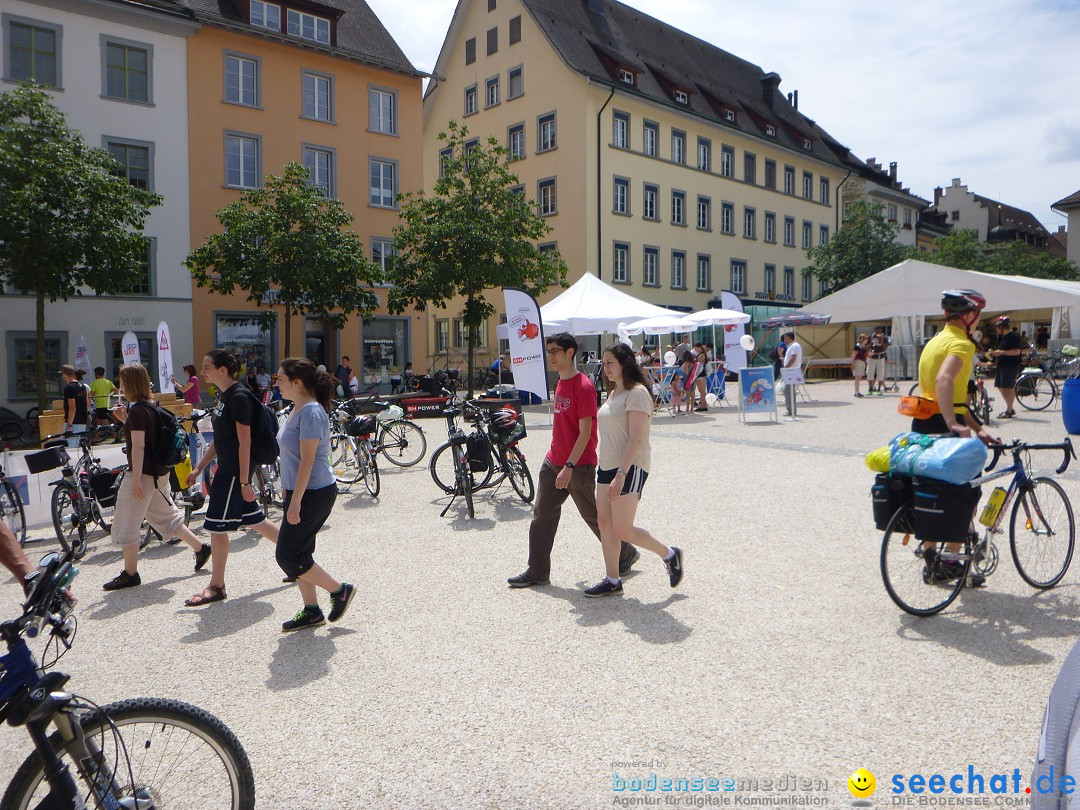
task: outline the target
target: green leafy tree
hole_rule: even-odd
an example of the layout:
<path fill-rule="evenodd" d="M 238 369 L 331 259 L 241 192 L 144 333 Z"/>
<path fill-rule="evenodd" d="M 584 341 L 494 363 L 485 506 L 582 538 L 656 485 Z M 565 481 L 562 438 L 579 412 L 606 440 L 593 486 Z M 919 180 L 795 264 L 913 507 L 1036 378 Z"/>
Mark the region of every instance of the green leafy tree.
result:
<path fill-rule="evenodd" d="M 1053 256 L 1048 251 L 1035 248 L 1020 240 L 994 245 L 979 242 L 974 231 L 966 230 L 954 230 L 937 240 L 934 252 L 918 254 L 920 259 L 933 263 L 969 270 L 1046 279 L 1069 280 L 1080 280 L 1080 271 L 1075 264 L 1062 257 Z"/>
<path fill-rule="evenodd" d="M 445 307 L 453 298 L 465 298 L 462 320 L 468 329 L 468 377 L 471 396 L 474 364 L 474 350 L 480 325 L 496 311 L 487 297 L 489 291 L 506 286 L 518 287 L 537 295 L 553 284 L 566 285 L 567 266 L 556 251 L 539 251 L 536 245 L 551 229 L 524 194 L 511 190 L 520 182 L 511 169 L 509 152 L 492 137 L 485 143 L 468 143 L 468 129 L 452 121 L 438 137 L 445 144 L 441 175 L 429 196 L 422 191 L 401 195 L 403 224 L 394 229 L 396 255 L 388 274 L 392 285 L 388 306 L 396 313 L 411 307 L 424 312 L 428 306 Z"/>
<path fill-rule="evenodd" d="M 101 294 L 116 294 L 132 288 L 141 278 L 146 241 L 141 232 L 151 208 L 163 200 L 159 195 L 136 187 L 120 174 L 120 167 L 104 149 L 88 147 L 79 132 L 68 127 L 65 118 L 45 92 L 32 86 L 24 86 L 0 95 L 0 295 L 5 286 L 36 297 L 36 387 L 40 409 L 47 408 L 45 369 L 45 302 L 82 295 L 87 288 Z"/>
<path fill-rule="evenodd" d="M 895 223 L 887 222 L 883 215 L 884 206 L 879 203 L 870 203 L 860 200 L 851 203 L 838 231 L 826 244 L 811 248 L 806 255 L 810 263 L 803 270 L 804 275 L 812 274 L 831 291 L 842 289 L 910 257 L 913 252 L 896 241 L 897 227 Z"/>
<path fill-rule="evenodd" d="M 291 354 L 291 326 L 294 315 L 314 314 L 341 330 L 350 315 L 357 314 L 366 319 L 379 304 L 371 285 L 382 282 L 380 267 L 364 258 L 363 244 L 355 233 L 346 229 L 354 219 L 339 200 L 325 198 L 319 188 L 308 181 L 309 172 L 298 163 L 287 163 L 282 176 L 267 175 L 261 188 L 245 191 L 241 197 L 215 214 L 224 231 L 207 238 L 204 244 L 190 253 L 185 262 L 198 286 L 225 296 L 237 289 L 247 292 L 247 300 L 264 311 L 259 315 L 260 327 L 266 331 L 277 323 L 277 307 L 284 311 L 284 355 Z"/>

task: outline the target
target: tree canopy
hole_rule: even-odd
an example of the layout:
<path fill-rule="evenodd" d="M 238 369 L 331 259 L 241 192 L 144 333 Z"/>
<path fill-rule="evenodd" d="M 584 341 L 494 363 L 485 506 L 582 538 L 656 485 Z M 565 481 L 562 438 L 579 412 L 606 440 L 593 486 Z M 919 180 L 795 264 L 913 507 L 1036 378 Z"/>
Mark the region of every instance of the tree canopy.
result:
<path fill-rule="evenodd" d="M 934 251 L 918 253 L 918 258 L 924 261 L 964 269 L 992 273 L 1024 276 L 1043 279 L 1080 280 L 1080 271 L 1075 264 L 1062 257 L 1055 257 L 1045 250 L 1035 248 L 1020 239 L 990 247 L 978 240 L 976 234 L 970 230 L 954 230 L 936 241 Z"/>
<path fill-rule="evenodd" d="M 203 245 L 191 252 L 185 262 L 197 285 L 226 296 L 238 289 L 247 293 L 247 300 L 262 310 L 259 323 L 263 329 L 273 328 L 277 320 L 276 308 L 280 307 L 285 315 L 284 357 L 291 353 L 291 323 L 294 315 L 313 314 L 326 319 L 334 328 L 342 329 L 351 314 L 367 318 L 379 303 L 372 286 L 382 281 L 380 267 L 364 258 L 363 244 L 355 233 L 346 229 L 354 219 L 339 200 L 325 197 L 318 187 L 310 183 L 308 170 L 296 163 L 287 163 L 282 176 L 267 175 L 261 188 L 245 191 L 239 199 L 216 212 L 224 232 L 209 236 Z"/>
<path fill-rule="evenodd" d="M 441 174 L 429 196 L 422 191 L 401 195 L 403 224 L 394 229 L 396 254 L 388 274 L 392 286 L 388 302 L 392 311 L 401 312 L 411 307 L 423 312 L 430 306 L 444 308 L 459 296 L 465 299 L 461 316 L 469 334 L 468 373 L 471 388 L 474 349 L 479 326 L 496 311 L 487 292 L 505 286 L 518 287 L 537 295 L 553 284 L 566 285 L 567 266 L 557 252 L 539 250 L 536 243 L 552 229 L 516 185 L 520 182 L 512 170 L 510 153 L 492 137 L 486 143 L 469 139 L 468 129 L 452 121 L 437 138 L 444 144 Z"/>
<path fill-rule="evenodd" d="M 825 244 L 813 247 L 806 253 L 809 263 L 803 270 L 804 275 L 813 274 L 829 291 L 836 291 L 868 277 L 912 256 L 912 251 L 896 242 L 897 227 L 895 223 L 887 222 L 883 216 L 884 206 L 880 203 L 869 203 L 862 200 L 851 202 L 838 232 Z"/>

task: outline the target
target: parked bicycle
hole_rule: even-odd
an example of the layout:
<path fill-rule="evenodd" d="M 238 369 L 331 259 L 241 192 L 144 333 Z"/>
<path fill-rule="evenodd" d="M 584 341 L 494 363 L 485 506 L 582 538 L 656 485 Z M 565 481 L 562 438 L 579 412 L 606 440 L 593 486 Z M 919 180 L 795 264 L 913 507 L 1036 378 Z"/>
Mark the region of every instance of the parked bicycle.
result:
<path fill-rule="evenodd" d="M 386 460 L 399 467 L 411 467 L 420 462 L 426 454 L 427 442 L 425 433 L 401 407 L 374 397 L 369 398 L 338 401 L 331 415 L 332 430 L 343 432 L 346 424 L 356 415 L 375 415 L 376 421 L 375 437 L 372 455 L 381 453 Z"/>
<path fill-rule="evenodd" d="M 0 517 L 13 532 L 20 545 L 24 545 L 26 540 L 26 526 L 24 508 L 16 486 L 6 477 L 4 467 L 0 464 Z"/>
<path fill-rule="evenodd" d="M 358 480 L 362 479 L 371 497 L 378 497 L 381 487 L 381 479 L 375 455 L 377 423 L 373 415 L 358 415 L 353 417 L 340 429 L 332 428 L 330 446 L 330 462 L 337 482 L 349 487 Z"/>
<path fill-rule="evenodd" d="M 27 729 L 35 750 L 17 769 L 0 802 L 2 810 L 31 810 L 35 808 L 103 808 L 155 810 L 168 807 L 229 808 L 233 810 L 251 810 L 255 803 L 254 777 L 247 754 L 232 730 L 206 710 L 175 700 L 149 697 L 128 699 L 102 707 L 65 689 L 71 676 L 50 669 L 73 644 L 77 625 L 69 586 L 78 572 L 71 552 L 45 554 L 31 579 L 32 587 L 20 617 L 0 624 L 0 635 L 8 651 L 0 659 L 0 722 Z M 36 638 L 43 629 L 50 639 L 39 668 L 24 638 Z"/>
<path fill-rule="evenodd" d="M 1043 371 L 1037 367 L 1026 367 L 1017 378 L 1015 388 L 1017 401 L 1028 410 L 1043 410 L 1051 405 L 1056 399 L 1058 395 L 1058 387 L 1050 373 Z"/>
<path fill-rule="evenodd" d="M 955 552 L 947 549 L 955 543 L 920 541 L 917 498 L 905 497 L 886 527 L 881 548 L 880 565 L 885 588 L 895 603 L 904 611 L 921 617 L 938 613 L 954 601 L 972 573 L 987 577 L 996 570 L 999 555 L 994 539 L 1005 532 L 1002 525 L 1008 513 L 1010 550 L 1016 569 L 1027 584 L 1038 589 L 1050 589 L 1059 583 L 1070 566 L 1075 540 L 1075 520 L 1070 500 L 1063 488 L 1050 476 L 1031 476 L 1029 454 L 1034 451 L 1053 450 L 1063 452 L 1063 459 L 1055 474 L 1063 474 L 1076 454 L 1068 437 L 1060 444 L 1026 444 L 1016 440 L 1011 443 L 990 445 L 994 455 L 983 476 L 971 481 L 972 488 L 1012 474 L 1008 488 L 995 487 L 978 521 L 985 527 L 981 538 L 973 522 L 967 538 Z M 1014 462 L 1006 468 L 992 472 L 1003 454 L 1009 453 Z M 942 565 L 951 567 L 949 579 L 934 576 Z"/>
<path fill-rule="evenodd" d="M 449 439 L 433 453 L 428 469 L 436 483 L 443 491 L 452 496 L 440 514 L 440 517 L 444 516 L 459 495 L 465 499 L 467 515 L 471 519 L 475 517 L 475 511 L 473 497 L 475 482 L 468 456 L 468 437 L 457 424 L 457 417 L 463 413 L 457 396 L 443 388 L 443 393 L 449 396 L 447 406 L 443 411 Z M 448 457 L 452 466 L 452 472 L 435 473 L 437 459 Z"/>

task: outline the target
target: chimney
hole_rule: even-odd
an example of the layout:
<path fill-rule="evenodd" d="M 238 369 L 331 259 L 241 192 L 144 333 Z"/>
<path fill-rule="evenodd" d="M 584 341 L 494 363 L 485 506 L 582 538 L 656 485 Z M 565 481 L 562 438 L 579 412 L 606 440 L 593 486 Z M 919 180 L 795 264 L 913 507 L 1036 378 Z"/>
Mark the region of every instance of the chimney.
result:
<path fill-rule="evenodd" d="M 794 90 L 793 93 L 793 106 L 796 111 L 798 110 L 799 99 L 798 90 Z"/>
<path fill-rule="evenodd" d="M 939 186 L 934 188 L 934 204 L 935 206 L 939 204 L 942 196 L 943 189 Z"/>
<path fill-rule="evenodd" d="M 889 174 L 891 181 L 895 184 L 897 180 L 897 162 L 889 162 Z"/>
<path fill-rule="evenodd" d="M 604 0 L 586 0 L 588 11 L 601 17 L 605 17 Z"/>
<path fill-rule="evenodd" d="M 781 82 L 781 78 L 776 72 L 770 72 L 761 77 L 763 97 L 768 107 L 773 110 L 775 95 Z"/>

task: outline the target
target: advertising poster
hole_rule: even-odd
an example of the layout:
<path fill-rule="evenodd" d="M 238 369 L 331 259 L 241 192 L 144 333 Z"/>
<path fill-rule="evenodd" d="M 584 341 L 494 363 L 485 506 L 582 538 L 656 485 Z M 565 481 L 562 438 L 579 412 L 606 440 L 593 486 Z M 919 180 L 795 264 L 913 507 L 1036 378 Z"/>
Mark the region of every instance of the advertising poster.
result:
<path fill-rule="evenodd" d="M 736 372 L 747 366 L 747 352 L 740 344 L 740 339 L 746 332 L 746 324 L 730 324 L 723 327 L 723 353 L 727 370 Z M 721 296 L 721 307 L 738 312 L 744 312 L 742 304 L 738 297 L 730 291 L 722 291 Z"/>
<path fill-rule="evenodd" d="M 753 414 L 768 414 L 772 419 L 776 419 L 776 399 L 772 367 L 752 367 L 739 370 L 739 393 L 740 421 L 746 421 L 746 416 Z"/>
<path fill-rule="evenodd" d="M 79 335 L 76 339 L 74 347 L 75 357 L 75 367 L 87 373 L 91 370 L 91 363 L 88 343 L 84 335 Z"/>
<path fill-rule="evenodd" d="M 158 324 L 156 335 L 158 347 L 158 391 L 162 393 L 175 390 L 170 380 L 173 374 L 173 362 L 171 350 L 171 337 L 167 323 L 163 321 Z"/>
<path fill-rule="evenodd" d="M 132 332 L 128 331 L 123 336 L 121 342 L 121 349 L 124 365 L 137 364 L 141 362 L 138 337 Z"/>
<path fill-rule="evenodd" d="M 520 289 L 503 287 L 506 308 L 511 364 L 515 387 L 521 392 L 528 392 L 534 396 L 533 402 L 546 401 L 548 397 L 545 345 L 538 303 L 532 296 Z"/>

